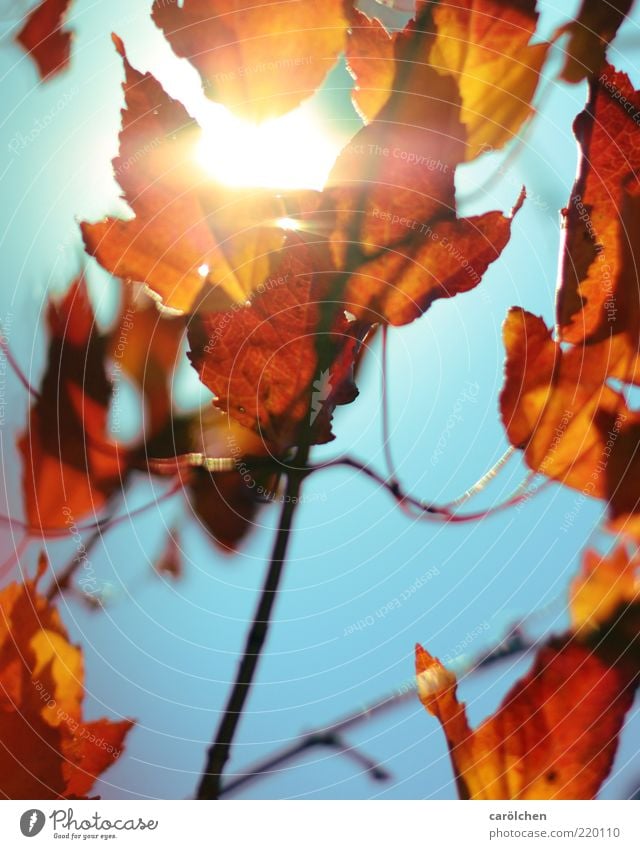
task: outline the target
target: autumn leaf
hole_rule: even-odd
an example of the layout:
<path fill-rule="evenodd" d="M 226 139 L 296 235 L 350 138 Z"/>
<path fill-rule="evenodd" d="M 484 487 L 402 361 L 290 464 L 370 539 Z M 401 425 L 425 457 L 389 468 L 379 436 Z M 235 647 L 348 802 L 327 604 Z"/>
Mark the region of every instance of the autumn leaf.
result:
<path fill-rule="evenodd" d="M 116 381 L 122 373 L 132 380 L 138 388 L 145 402 L 144 431 L 148 438 L 161 431 L 171 418 L 172 408 L 170 381 L 179 358 L 186 327 L 183 317 L 167 316 L 160 312 L 153 301 L 140 292 L 134 295 L 126 290 L 118 322 L 110 338 L 110 353 L 113 364 L 113 374 Z"/>
<path fill-rule="evenodd" d="M 640 321 L 640 290 L 638 279 L 640 232 L 640 183 L 635 175 L 637 152 L 637 127 L 614 92 L 619 91 L 628 104 L 640 103 L 627 78 L 607 66 L 601 80 L 592 82 L 588 106 L 574 126 L 581 145 L 581 164 L 566 216 L 566 233 L 557 299 L 558 341 L 554 340 L 542 320 L 518 308 L 511 311 L 503 329 L 507 354 L 505 382 L 501 397 L 502 418 L 511 444 L 523 450 L 529 467 L 582 492 L 584 496 L 607 499 L 611 530 L 632 534 L 640 533 L 640 460 L 637 449 L 640 438 L 640 414 L 629 406 L 626 396 L 629 386 L 639 383 Z M 613 81 L 611 91 L 605 78 Z"/>
<path fill-rule="evenodd" d="M 263 441 L 254 431 L 244 427 L 217 408 L 209 405 L 188 416 L 174 417 L 165 431 L 154 436 L 145 445 L 145 453 L 152 474 L 179 473 L 188 512 L 216 547 L 224 553 L 234 554 L 251 530 L 261 505 L 268 500 L 275 500 L 278 496 L 278 478 L 265 462 L 269 457 L 268 450 Z"/>
<path fill-rule="evenodd" d="M 22 28 L 16 37 L 16 41 L 27 51 L 34 61 L 43 80 L 52 77 L 69 66 L 72 37 L 72 33 L 64 28 L 66 18 L 71 4 L 71 0 L 42 0 L 29 14 Z"/>
<path fill-rule="evenodd" d="M 365 121 L 373 120 L 387 101 L 394 98 L 400 87 L 406 92 L 406 82 L 411 76 L 422 77 L 428 82 L 428 68 L 455 82 L 460 102 L 460 120 L 463 126 L 465 147 L 463 158 L 469 161 L 488 149 L 499 149 L 516 136 L 532 112 L 532 103 L 549 47 L 547 43 L 530 44 L 535 34 L 538 17 L 535 0 L 521 0 L 517 3 L 508 3 L 503 0 L 456 0 L 456 2 L 418 2 L 416 22 L 410 22 L 403 33 L 388 33 L 380 22 L 359 12 L 353 14 L 346 56 L 349 68 L 356 82 L 352 100 Z M 438 82 L 433 80 L 430 85 L 412 85 L 412 92 L 427 96 L 438 91 Z"/>
<path fill-rule="evenodd" d="M 607 49 L 633 5 L 633 0 L 608 0 L 604 3 L 600 0 L 583 0 L 579 12 L 575 20 L 559 28 L 555 38 L 568 34 L 568 40 L 564 48 L 566 54 L 561 76 L 566 82 L 576 83 L 598 72 L 604 63 Z"/>
<path fill-rule="evenodd" d="M 49 302 L 47 320 L 50 336 L 46 370 L 37 400 L 30 412 L 27 429 L 17 444 L 22 457 L 25 510 L 29 524 L 34 528 L 65 527 L 87 513 L 99 511 L 113 492 L 122 485 L 128 470 L 125 456 L 107 438 L 108 411 L 112 390 L 105 368 L 106 338 L 97 333 L 85 281 L 81 275 L 71 286 L 62 300 Z"/>
<path fill-rule="evenodd" d="M 326 300 L 328 278 L 322 271 L 328 267 L 323 246 L 295 240 L 290 244 L 276 273 L 265 282 L 248 306 L 231 313 L 215 313 L 198 316 L 189 326 L 190 358 L 202 381 L 217 396 L 214 403 L 242 425 L 255 431 L 277 454 L 298 443 L 307 433 L 313 443 L 326 442 L 333 438 L 330 427 L 331 416 L 336 405 L 350 403 L 358 395 L 351 376 L 363 329 L 357 322 L 349 322 L 340 308 Z M 327 311 L 336 317 L 326 322 Z"/>
<path fill-rule="evenodd" d="M 464 704 L 458 701 L 456 677 L 420 646 L 416 646 L 416 671 L 419 696 L 426 709 L 440 721 L 447 740 L 460 797 L 475 799 L 594 799 L 611 769 L 624 719 L 631 706 L 638 683 L 640 605 L 619 608 L 613 617 L 597 630 L 581 638 L 571 634 L 549 640 L 537 653 L 530 672 L 514 685 L 496 712 L 473 730 L 469 727 Z"/>
<path fill-rule="evenodd" d="M 560 283 L 557 301 L 557 318 L 562 340 L 568 342 L 596 342 L 610 335 L 617 320 L 625 317 L 619 305 L 619 285 L 624 251 L 629 242 L 622 220 L 625 197 L 638 183 L 637 175 L 640 169 L 640 127 L 636 117 L 640 115 L 640 94 L 634 90 L 626 75 L 605 64 L 598 79 L 591 79 L 586 109 L 575 119 L 574 130 L 580 146 L 579 171 L 564 217 L 565 232 Z"/>
<path fill-rule="evenodd" d="M 349 272 L 343 295 L 347 309 L 363 321 L 404 325 L 422 314 L 437 298 L 450 297 L 478 286 L 489 265 L 499 257 L 510 236 L 511 218 L 495 211 L 461 220 L 456 213 L 455 169 L 465 158 L 466 131 L 461 121 L 461 105 L 458 84 L 452 75 L 440 73 L 424 60 L 434 39 L 431 4 L 424 4 L 418 18 L 392 37 L 395 71 L 391 93 L 373 121 L 363 128 L 341 152 L 329 177 L 322 207 L 326 217 L 334 217 L 331 235 L 333 259 L 337 268 Z M 380 26 L 369 21 L 353 33 L 356 52 L 358 40 L 374 42 L 372 63 L 350 57 L 353 72 L 379 94 L 383 75 L 389 81 L 389 47 Z M 523 195 L 515 205 L 512 216 L 522 204 Z"/>
<path fill-rule="evenodd" d="M 143 282 L 170 308 L 182 312 L 191 310 L 203 297 L 216 298 L 219 308 L 244 302 L 253 290 L 269 273 L 273 253 L 283 244 L 284 232 L 276 223 L 285 214 L 283 201 L 261 190 L 241 190 L 225 187 L 209 179 L 195 163 L 196 147 L 201 130 L 179 102 L 169 97 L 153 75 L 140 73 L 129 64 L 122 41 L 114 35 L 114 43 L 125 65 L 125 108 L 122 113 L 119 156 L 113 161 L 114 173 L 135 216 L 127 221 L 111 217 L 94 224 L 85 222 L 81 225 L 86 248 L 109 272 L 123 279 Z"/>
<path fill-rule="evenodd" d="M 573 630 L 577 632 L 581 629 L 594 629 L 613 617 L 620 606 L 638 603 L 640 594 L 640 561 L 637 556 L 632 556 L 623 543 L 606 556 L 595 550 L 587 550 L 584 555 L 580 573 L 573 579 L 570 590 L 570 611 Z"/>
<path fill-rule="evenodd" d="M 329 176 L 323 199 L 323 208 L 336 218 L 332 234 L 332 251 L 337 268 L 353 267 L 361 260 L 373 258 L 383 251 L 416 237 L 412 223 L 425 226 L 434 220 L 455 215 L 455 166 L 464 159 L 464 129 L 460 122 L 460 103 L 457 87 L 453 78 L 442 76 L 422 60 L 427 45 L 433 37 L 429 32 L 430 20 L 428 9 L 418 21 L 409 23 L 394 39 L 395 69 L 393 92 L 374 121 L 357 133 L 340 154 Z"/>
<path fill-rule="evenodd" d="M 244 117 L 257 122 L 280 115 L 296 107 L 319 87 L 344 48 L 347 23 L 345 8 L 352 4 L 343 0 L 298 0 L 294 3 L 282 0 L 266 3 L 251 3 L 244 0 L 186 0 L 181 5 L 155 0 L 152 13 L 153 20 L 162 31 L 177 55 L 188 59 L 200 73 L 206 94 Z"/>
<path fill-rule="evenodd" d="M 277 497 L 278 477 L 264 463 L 270 458 L 264 442 L 254 431 L 243 426 L 215 407 L 211 406 L 193 417 L 190 432 L 192 450 L 199 452 L 207 458 L 231 459 L 231 468 L 217 470 L 209 468 L 193 468 L 184 476 L 186 496 L 194 518 L 219 550 L 232 555 L 252 529 L 261 505 L 269 499 Z"/>
<path fill-rule="evenodd" d="M 87 723 L 82 714 L 84 670 L 81 650 L 70 643 L 58 613 L 38 591 L 37 584 L 46 568 L 46 561 L 41 557 L 38 578 L 23 584 L 12 583 L 0 592 L 0 781 L 0 792 L 8 799 L 64 799 L 85 798 L 98 778 L 120 755 L 132 724 L 130 720 L 114 722 L 104 719 Z"/>
<path fill-rule="evenodd" d="M 637 448 L 640 432 L 640 415 L 628 407 L 623 393 L 609 383 L 609 376 L 616 364 L 611 355 L 617 349 L 606 342 L 588 347 L 575 346 L 566 350 L 553 339 L 543 320 L 519 308 L 511 308 L 503 329 L 507 355 L 504 384 L 500 401 L 503 422 L 512 445 L 523 450 L 525 459 L 530 468 L 581 492 L 586 497 L 607 499 L 610 517 L 624 522 L 640 507 L 640 459 Z"/>
<path fill-rule="evenodd" d="M 487 149 L 499 149 L 516 136 L 532 112 L 531 103 L 535 94 L 549 45 L 545 43 L 530 44 L 535 34 L 538 17 L 535 0 L 521 0 L 511 3 L 500 0 L 457 0 L 435 4 L 433 15 L 437 36 L 430 53 L 430 63 L 442 73 L 451 73 L 458 83 L 461 100 L 461 119 L 466 131 L 466 160 L 473 159 Z"/>

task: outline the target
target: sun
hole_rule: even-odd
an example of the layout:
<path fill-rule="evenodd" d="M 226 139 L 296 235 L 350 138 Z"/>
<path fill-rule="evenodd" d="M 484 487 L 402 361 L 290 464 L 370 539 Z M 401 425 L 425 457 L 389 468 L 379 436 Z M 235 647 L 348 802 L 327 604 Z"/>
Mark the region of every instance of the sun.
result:
<path fill-rule="evenodd" d="M 255 124 L 239 118 L 222 105 L 214 104 L 210 115 L 202 123 L 202 137 L 197 147 L 196 156 L 198 163 L 216 180 L 230 186 L 239 187 L 262 187 L 278 189 L 322 189 L 334 161 L 344 143 L 337 135 L 332 135 L 317 117 L 312 106 L 305 104 L 282 117 Z"/>

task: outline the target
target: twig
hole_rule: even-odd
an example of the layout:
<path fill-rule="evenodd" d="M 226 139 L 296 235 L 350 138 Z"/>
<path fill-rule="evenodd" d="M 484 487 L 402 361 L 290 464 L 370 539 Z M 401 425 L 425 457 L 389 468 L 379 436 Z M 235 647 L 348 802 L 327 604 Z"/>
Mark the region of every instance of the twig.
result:
<path fill-rule="evenodd" d="M 389 405 L 387 381 L 388 365 L 388 324 L 382 325 L 382 361 L 381 394 L 383 450 L 388 474 L 391 482 L 397 482 L 397 477 L 391 447 L 391 438 L 389 416 Z"/>
<path fill-rule="evenodd" d="M 416 697 L 413 681 L 410 685 L 406 684 L 366 707 L 350 713 L 327 726 L 303 734 L 297 739 L 269 757 L 249 767 L 221 789 L 218 796 L 229 796 L 246 785 L 274 773 L 280 767 L 296 759 L 313 748 L 329 746 L 357 759 L 376 781 L 388 780 L 390 776 L 383 766 L 375 763 L 344 740 L 343 734 L 355 726 L 396 708 Z M 503 660 L 529 651 L 535 647 L 535 641 L 527 639 L 520 628 L 510 629 L 505 639 L 490 651 L 482 653 L 457 674 L 468 678 L 478 671 Z"/>
<path fill-rule="evenodd" d="M 76 527 L 76 531 L 80 533 L 97 530 L 103 532 L 119 525 L 128 520 L 135 518 L 176 494 L 183 488 L 183 482 L 178 480 L 171 488 L 153 500 L 131 511 L 115 517 L 110 515 L 89 524 Z M 66 538 L 69 534 L 69 527 L 57 527 L 33 525 L 6 515 L 0 515 L 0 524 L 6 524 L 23 530 L 32 537 L 57 538 Z"/>
<path fill-rule="evenodd" d="M 28 535 L 24 535 L 17 545 L 15 545 L 10 553 L 2 564 L 0 564 L 0 580 L 3 580 L 17 562 L 19 563 L 22 555 L 28 546 L 30 539 Z"/>
<path fill-rule="evenodd" d="M 69 587 L 72 579 L 78 570 L 86 560 L 87 556 L 102 537 L 103 533 L 103 529 L 98 526 L 84 545 L 82 551 L 77 551 L 65 567 L 60 573 L 54 573 L 52 582 L 46 594 L 47 600 L 52 601 L 60 594 L 64 593 Z"/>
<path fill-rule="evenodd" d="M 284 501 L 270 563 L 258 605 L 249 631 L 237 674 L 213 743 L 208 752 L 207 761 L 197 792 L 197 799 L 219 799 L 222 775 L 230 754 L 238 724 L 251 688 L 256 670 L 268 632 L 284 566 L 300 489 L 307 470 L 308 445 L 301 445 L 289 471 Z"/>
<path fill-rule="evenodd" d="M 449 502 L 448 506 L 452 508 L 460 506 L 477 494 L 483 491 L 490 482 L 495 479 L 500 470 L 505 466 L 514 453 L 515 450 L 511 445 L 491 468 L 474 484 L 470 487 L 459 497 Z M 527 476 L 522 486 L 527 486 L 531 481 L 533 477 L 533 473 Z"/>

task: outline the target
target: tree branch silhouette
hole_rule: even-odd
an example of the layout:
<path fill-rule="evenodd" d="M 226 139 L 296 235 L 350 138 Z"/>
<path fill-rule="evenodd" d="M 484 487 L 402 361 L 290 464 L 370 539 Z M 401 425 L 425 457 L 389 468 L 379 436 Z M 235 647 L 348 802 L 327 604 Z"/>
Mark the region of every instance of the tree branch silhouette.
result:
<path fill-rule="evenodd" d="M 220 797 L 222 774 L 230 755 L 238 724 L 253 682 L 272 619 L 273 610 L 282 576 L 292 529 L 293 521 L 303 480 L 308 473 L 306 467 L 309 448 L 307 443 L 299 447 L 288 474 L 283 506 L 269 566 L 259 601 L 246 641 L 233 687 L 228 699 L 213 743 L 208 751 L 206 766 L 201 778 L 197 792 L 197 798 L 214 800 Z"/>

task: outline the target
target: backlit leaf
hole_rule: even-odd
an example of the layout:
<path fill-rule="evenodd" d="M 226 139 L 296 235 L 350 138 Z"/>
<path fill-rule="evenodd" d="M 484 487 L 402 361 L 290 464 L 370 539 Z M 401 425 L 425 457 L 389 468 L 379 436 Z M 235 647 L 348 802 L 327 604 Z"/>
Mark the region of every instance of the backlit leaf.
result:
<path fill-rule="evenodd" d="M 618 291 L 624 250 L 629 241 L 622 219 L 625 194 L 639 185 L 637 175 L 640 170 L 640 96 L 633 88 L 627 76 L 606 64 L 599 78 L 591 81 L 587 108 L 575 119 L 574 130 L 580 146 L 579 172 L 564 216 L 566 229 L 561 272 L 561 282 L 557 302 L 557 317 L 562 340 L 567 342 L 598 341 L 609 336 L 624 312 L 618 302 Z"/>
<path fill-rule="evenodd" d="M 274 0 L 265 4 L 240 0 L 185 0 L 181 5 L 155 0 L 152 15 L 177 55 L 189 59 L 200 73 L 205 91 L 209 97 L 224 104 L 246 118 L 259 121 L 280 115 L 296 107 L 318 88 L 344 48 L 347 23 L 345 8 L 351 5 L 345 0 Z"/>
<path fill-rule="evenodd" d="M 537 653 L 531 671 L 514 685 L 496 712 L 473 730 L 468 723 L 464 704 L 458 701 L 455 676 L 420 646 L 416 647 L 416 670 L 419 696 L 426 709 L 440 721 L 446 737 L 461 799 L 587 799 L 595 797 L 611 768 L 625 716 L 631 705 L 638 685 L 640 618 L 640 606 L 636 605 L 619 611 L 598 630 L 580 638 L 570 635 L 549 640 Z"/>
<path fill-rule="evenodd" d="M 437 36 L 430 53 L 430 63 L 444 73 L 451 73 L 458 83 L 461 100 L 461 119 L 466 131 L 466 159 L 472 159 L 487 149 L 499 149 L 516 136 L 532 111 L 531 105 L 548 51 L 548 43 L 532 44 L 538 17 L 535 0 L 517 0 L 511 3 L 500 0 L 455 0 L 436 4 L 433 13 Z"/>
<path fill-rule="evenodd" d="M 50 337 L 46 370 L 38 398 L 31 410 L 27 429 L 17 444 L 22 457 L 25 509 L 28 521 L 35 528 L 66 527 L 88 513 L 100 511 L 109 496 L 121 485 L 127 472 L 125 458 L 107 438 L 108 411 L 112 390 L 105 368 L 106 339 L 97 333 L 84 279 L 80 276 L 60 302 L 50 301 L 47 320 Z"/>
<path fill-rule="evenodd" d="M 639 601 L 640 591 L 640 562 L 637 556 L 631 556 L 625 545 L 621 545 L 608 555 L 602 555 L 594 549 L 585 552 L 580 573 L 572 581 L 570 592 L 570 609 L 573 628 L 577 631 L 581 628 L 593 629 L 610 619 L 623 604 L 633 604 Z"/>
<path fill-rule="evenodd" d="M 543 320 L 519 308 L 512 308 L 503 327 L 507 356 L 505 381 L 500 400 L 503 422 L 512 445 L 523 450 L 526 461 L 530 468 L 579 491 L 585 496 L 607 500 L 612 519 L 635 513 L 640 505 L 640 459 L 637 448 L 640 431 L 640 415 L 629 408 L 623 394 L 607 381 L 616 361 L 611 353 L 617 350 L 607 342 L 585 347 L 577 346 L 564 350 L 552 337 Z"/>
<path fill-rule="evenodd" d="M 36 580 L 21 584 L 11 584 L 0 592 L 0 784 L 1 795 L 13 799 L 69 799 L 86 797 L 98 777 L 119 757 L 132 724 L 129 720 L 114 722 L 104 719 L 88 723 L 82 715 L 82 704 L 84 697 L 82 652 L 69 642 L 66 630 L 57 612 L 38 591 Z M 40 576 L 46 564 L 41 558 Z"/>
<path fill-rule="evenodd" d="M 200 129 L 179 102 L 169 97 L 152 75 L 139 73 L 128 62 L 122 42 L 114 35 L 114 41 L 125 65 L 125 108 L 122 113 L 119 156 L 114 160 L 114 173 L 135 216 L 132 220 L 109 218 L 96 224 L 82 223 L 82 230 L 86 247 L 108 271 L 119 277 L 145 283 L 167 306 L 179 311 L 190 311 L 206 294 L 217 299 L 221 309 L 235 302 L 243 303 L 270 270 L 271 254 L 281 246 L 285 233 L 276 223 L 284 213 L 283 202 L 262 191 L 230 189 L 210 180 L 196 164 L 195 158 Z"/>
<path fill-rule="evenodd" d="M 359 343 L 360 326 L 347 320 L 339 308 L 327 300 L 327 276 L 322 274 L 324 249 L 301 241 L 290 245 L 277 272 L 260 287 L 251 304 L 234 312 L 208 314 L 197 317 L 189 328 L 190 358 L 203 383 L 217 395 L 215 403 L 243 426 L 255 430 L 277 453 L 299 442 L 301 435 L 308 432 L 313 443 L 332 440 L 330 421 L 334 406 L 352 401 L 358 394 L 351 376 Z"/>

